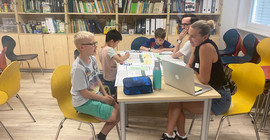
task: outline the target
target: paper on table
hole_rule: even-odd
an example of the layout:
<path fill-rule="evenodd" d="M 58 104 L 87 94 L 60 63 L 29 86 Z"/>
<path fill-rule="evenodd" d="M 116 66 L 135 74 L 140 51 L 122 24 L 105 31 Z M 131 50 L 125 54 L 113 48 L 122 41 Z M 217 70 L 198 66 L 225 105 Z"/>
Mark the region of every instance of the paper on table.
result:
<path fill-rule="evenodd" d="M 202 90 L 202 88 L 197 86 L 193 86 L 195 87 L 195 92 L 197 92 L 201 90 Z"/>

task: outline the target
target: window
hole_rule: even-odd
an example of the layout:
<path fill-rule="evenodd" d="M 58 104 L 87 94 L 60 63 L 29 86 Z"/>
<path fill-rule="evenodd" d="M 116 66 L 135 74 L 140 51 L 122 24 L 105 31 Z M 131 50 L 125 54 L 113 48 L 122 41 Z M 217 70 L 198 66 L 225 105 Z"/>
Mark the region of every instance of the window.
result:
<path fill-rule="evenodd" d="M 270 26 L 270 1 L 268 0 L 253 0 L 252 11 L 251 17 L 250 18 L 250 22 L 253 23 L 262 24 L 268 26 Z"/>
<path fill-rule="evenodd" d="M 270 37 L 270 0 L 238 0 L 240 1 L 239 6 L 238 17 L 237 24 L 237 28 L 238 28 L 245 31 L 257 34 L 268 37 Z"/>

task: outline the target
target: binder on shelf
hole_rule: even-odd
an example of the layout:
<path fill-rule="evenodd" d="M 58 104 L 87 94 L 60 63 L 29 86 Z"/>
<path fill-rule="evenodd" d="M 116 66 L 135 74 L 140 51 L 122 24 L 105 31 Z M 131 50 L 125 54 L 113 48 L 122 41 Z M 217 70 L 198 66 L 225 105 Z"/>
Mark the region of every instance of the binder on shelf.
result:
<path fill-rule="evenodd" d="M 219 0 L 215 0 L 215 8 L 214 13 L 219 13 L 219 4 L 220 6 Z"/>
<path fill-rule="evenodd" d="M 156 23 L 155 22 L 155 18 L 151 18 L 151 26 L 150 35 L 154 35 L 155 33 L 155 32 L 156 26 L 155 28 Z"/>
<path fill-rule="evenodd" d="M 212 4 L 212 0 L 207 0 L 207 9 L 206 13 L 211 13 Z"/>
<path fill-rule="evenodd" d="M 202 13 L 207 13 L 208 0 L 203 0 L 202 11 Z"/>
<path fill-rule="evenodd" d="M 141 33 L 144 34 L 146 33 L 146 21 L 147 20 L 143 19 L 142 20 Z"/>
<path fill-rule="evenodd" d="M 145 28 L 146 32 L 145 34 L 147 35 L 150 35 L 150 18 L 146 18 L 146 23 L 145 21 L 146 25 L 146 30 Z"/>

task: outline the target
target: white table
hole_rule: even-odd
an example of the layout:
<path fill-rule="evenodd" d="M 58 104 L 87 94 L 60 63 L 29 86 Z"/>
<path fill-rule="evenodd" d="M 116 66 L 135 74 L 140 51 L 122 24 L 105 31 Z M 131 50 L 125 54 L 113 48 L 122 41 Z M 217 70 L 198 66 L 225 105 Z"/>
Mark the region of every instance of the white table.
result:
<path fill-rule="evenodd" d="M 220 98 L 221 96 L 213 89 L 207 92 L 197 96 L 193 96 L 175 88 L 168 85 L 164 84 L 164 81 L 162 81 L 162 86 L 161 90 L 155 91 L 153 93 L 140 95 L 125 95 L 123 92 L 123 88 L 124 87 L 118 86 L 117 91 L 117 100 L 120 104 L 120 114 L 121 132 L 121 136 L 122 140 L 126 140 L 126 131 L 125 127 L 126 121 L 126 110 L 126 104 L 149 103 L 172 102 L 178 102 L 199 101 L 204 101 L 204 109 L 202 122 L 201 131 L 201 140 L 207 140 L 208 138 L 209 123 L 211 108 L 211 103 L 213 98 Z"/>

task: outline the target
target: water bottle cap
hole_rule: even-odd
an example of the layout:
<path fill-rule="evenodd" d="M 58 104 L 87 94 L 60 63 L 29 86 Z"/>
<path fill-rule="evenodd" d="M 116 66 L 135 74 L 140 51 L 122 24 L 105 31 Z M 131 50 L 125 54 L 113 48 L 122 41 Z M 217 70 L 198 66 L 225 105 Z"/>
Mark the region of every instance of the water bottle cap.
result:
<path fill-rule="evenodd" d="M 159 60 L 155 60 L 155 66 L 160 66 L 160 61 Z"/>

